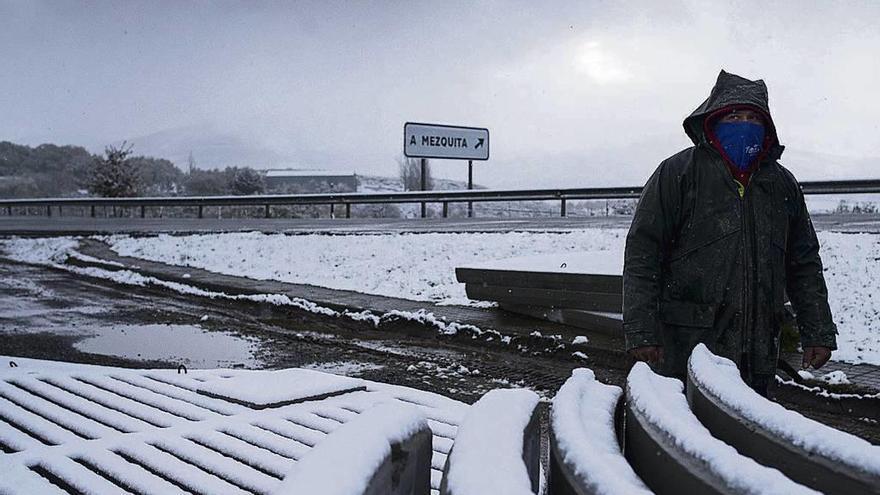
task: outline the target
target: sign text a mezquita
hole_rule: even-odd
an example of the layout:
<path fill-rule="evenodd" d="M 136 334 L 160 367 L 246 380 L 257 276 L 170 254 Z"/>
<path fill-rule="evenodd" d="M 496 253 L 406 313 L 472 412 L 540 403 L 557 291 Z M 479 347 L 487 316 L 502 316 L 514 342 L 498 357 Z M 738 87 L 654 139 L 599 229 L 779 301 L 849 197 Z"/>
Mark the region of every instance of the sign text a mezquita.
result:
<path fill-rule="evenodd" d="M 464 127 L 458 126 L 417 123 L 406 123 L 404 127 L 404 155 L 413 158 L 427 158 L 477 160 L 489 160 L 489 131 L 485 128 Z"/>

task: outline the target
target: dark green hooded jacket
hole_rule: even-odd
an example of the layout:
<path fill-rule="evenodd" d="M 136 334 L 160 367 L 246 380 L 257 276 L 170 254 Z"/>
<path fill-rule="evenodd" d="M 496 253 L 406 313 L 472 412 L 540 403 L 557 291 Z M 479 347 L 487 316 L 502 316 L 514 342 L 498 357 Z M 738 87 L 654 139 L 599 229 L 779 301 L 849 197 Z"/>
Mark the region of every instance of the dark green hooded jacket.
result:
<path fill-rule="evenodd" d="M 664 160 L 645 185 L 626 241 L 624 275 L 624 327 L 627 349 L 662 344 L 665 356 L 659 370 L 667 375 L 683 377 L 691 349 L 701 341 L 714 352 L 735 361 L 746 378 L 775 372 L 781 324 L 786 320 L 784 304 L 787 294 L 796 313 L 802 345 L 836 348 L 836 331 L 828 303 L 818 241 L 798 183 L 791 173 L 777 162 L 782 152 L 769 110 L 767 90 L 762 80 L 752 81 L 722 71 L 709 97 L 684 121 L 684 129 L 695 145 Z M 768 145 L 742 196 L 724 159 L 711 143 L 704 129 L 705 118 L 723 108 L 745 104 L 763 111 Z"/>

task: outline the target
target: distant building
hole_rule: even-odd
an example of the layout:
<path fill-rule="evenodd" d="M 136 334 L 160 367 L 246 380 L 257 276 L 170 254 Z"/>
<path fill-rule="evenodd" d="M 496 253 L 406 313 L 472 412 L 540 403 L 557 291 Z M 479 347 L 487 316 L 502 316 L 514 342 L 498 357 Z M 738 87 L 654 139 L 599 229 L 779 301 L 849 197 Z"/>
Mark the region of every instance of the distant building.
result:
<path fill-rule="evenodd" d="M 290 169 L 274 169 L 265 171 L 265 179 L 266 191 L 270 193 L 318 193 L 341 192 L 357 192 L 358 184 L 357 174 L 344 174 L 337 172 L 318 170 Z"/>

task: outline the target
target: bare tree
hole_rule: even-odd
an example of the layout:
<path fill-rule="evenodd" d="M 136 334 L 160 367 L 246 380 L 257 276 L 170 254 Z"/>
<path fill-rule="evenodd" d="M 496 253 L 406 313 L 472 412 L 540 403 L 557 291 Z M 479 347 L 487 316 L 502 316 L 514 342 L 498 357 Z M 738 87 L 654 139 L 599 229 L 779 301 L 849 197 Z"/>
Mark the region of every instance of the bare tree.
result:
<path fill-rule="evenodd" d="M 414 191 L 421 190 L 421 159 L 405 157 L 398 158 L 399 175 L 405 191 Z M 431 171 L 430 161 L 426 160 L 425 174 L 426 182 L 425 190 L 432 190 L 434 186 Z"/>
<path fill-rule="evenodd" d="M 187 173 L 191 175 L 196 168 L 196 164 L 192 151 L 190 151 L 187 160 Z"/>
<path fill-rule="evenodd" d="M 250 195 L 263 193 L 265 189 L 265 185 L 263 177 L 259 172 L 249 167 L 242 168 L 234 168 L 232 174 L 231 182 L 229 188 L 234 195 Z"/>
<path fill-rule="evenodd" d="M 139 171 L 129 158 L 132 153 L 132 146 L 124 142 L 119 148 L 109 144 L 105 149 L 104 157 L 96 159 L 89 175 L 89 189 L 91 193 L 103 197 L 128 197 L 137 196 L 140 183 Z"/>

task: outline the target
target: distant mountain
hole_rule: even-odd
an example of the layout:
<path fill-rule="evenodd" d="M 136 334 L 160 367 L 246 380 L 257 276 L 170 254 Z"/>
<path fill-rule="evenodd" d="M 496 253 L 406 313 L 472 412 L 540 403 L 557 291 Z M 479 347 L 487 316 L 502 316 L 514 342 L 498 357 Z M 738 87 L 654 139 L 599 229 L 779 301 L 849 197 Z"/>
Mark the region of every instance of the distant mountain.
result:
<path fill-rule="evenodd" d="M 290 157 L 210 126 L 192 126 L 180 128 L 170 129 L 143 136 L 127 139 L 133 146 L 134 154 L 168 159 L 182 169 L 186 169 L 191 152 L 198 169 L 224 168 L 228 166 L 250 167 L 260 169 L 289 165 L 291 161 Z"/>
<path fill-rule="evenodd" d="M 683 133 L 677 131 L 653 135 L 633 136 L 632 142 L 625 145 L 592 142 L 589 135 L 584 138 L 589 147 L 582 150 L 548 150 L 543 153 L 506 153 L 499 149 L 490 161 L 474 163 L 475 180 L 494 188 L 523 189 L 554 187 L 594 187 L 642 185 L 664 158 L 690 145 Z M 377 178 L 382 172 L 396 170 L 395 157 L 390 155 L 385 166 L 383 159 L 370 155 L 349 155 L 342 149 L 297 149 L 294 155 L 209 125 L 199 125 L 165 130 L 148 135 L 129 139 L 135 154 L 168 159 L 185 171 L 190 151 L 198 168 L 205 169 L 232 166 L 248 166 L 256 169 L 279 168 L 318 168 L 350 173 L 368 173 Z M 780 160 L 801 180 L 813 180 L 876 177 L 880 157 L 855 158 L 803 151 L 789 146 Z M 466 175 L 464 168 L 441 163 L 434 175 Z M 467 187 L 463 181 L 449 181 L 449 188 Z M 445 180 L 435 178 L 439 188 L 447 188 Z M 385 190 L 394 190 L 390 184 L 386 184 Z"/>

